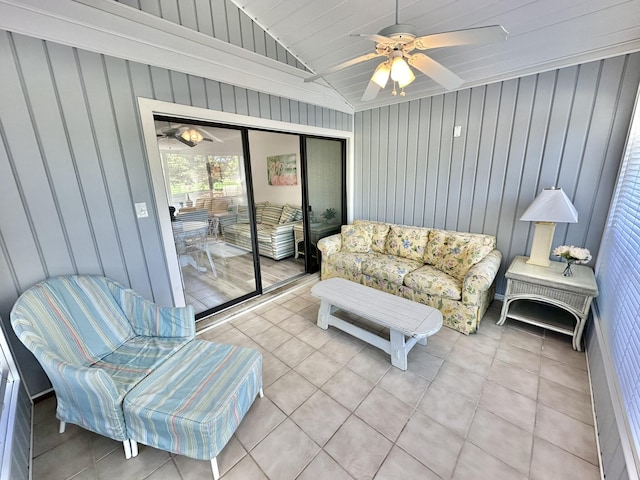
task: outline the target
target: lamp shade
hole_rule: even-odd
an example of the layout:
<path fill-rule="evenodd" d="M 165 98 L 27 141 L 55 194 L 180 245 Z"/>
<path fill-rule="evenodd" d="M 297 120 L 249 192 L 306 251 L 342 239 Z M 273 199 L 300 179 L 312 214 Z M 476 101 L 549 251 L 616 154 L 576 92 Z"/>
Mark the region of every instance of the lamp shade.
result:
<path fill-rule="evenodd" d="M 574 206 L 561 188 L 550 187 L 544 189 L 535 199 L 520 218 L 521 221 L 549 222 L 562 223 L 576 223 L 578 220 L 578 213 Z"/>
<path fill-rule="evenodd" d="M 391 78 L 395 81 L 404 86 L 405 86 L 412 82 L 415 78 L 409 66 L 404 59 L 400 56 L 393 57 L 391 68 Z"/>
<path fill-rule="evenodd" d="M 375 71 L 371 79 L 374 82 L 381 88 L 385 88 L 388 81 L 391 70 L 387 61 L 385 61 L 378 66 Z"/>

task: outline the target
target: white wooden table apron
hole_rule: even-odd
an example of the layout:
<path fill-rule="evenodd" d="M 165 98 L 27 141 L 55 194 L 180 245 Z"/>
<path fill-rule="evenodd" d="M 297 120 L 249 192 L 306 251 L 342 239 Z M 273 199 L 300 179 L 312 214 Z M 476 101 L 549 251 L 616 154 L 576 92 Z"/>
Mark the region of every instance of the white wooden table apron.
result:
<path fill-rule="evenodd" d="M 311 290 L 312 295 L 322 301 L 318 315 L 317 325 L 325 330 L 331 325 L 352 335 L 390 354 L 392 365 L 402 370 L 407 370 L 407 355 L 416 343 L 426 345 L 428 336 L 435 334 L 442 326 L 442 315 L 437 309 L 340 278 L 333 278 L 317 283 Z M 332 315 L 337 309 L 347 311 L 389 329 L 390 333 L 390 341 L 358 326 Z"/>

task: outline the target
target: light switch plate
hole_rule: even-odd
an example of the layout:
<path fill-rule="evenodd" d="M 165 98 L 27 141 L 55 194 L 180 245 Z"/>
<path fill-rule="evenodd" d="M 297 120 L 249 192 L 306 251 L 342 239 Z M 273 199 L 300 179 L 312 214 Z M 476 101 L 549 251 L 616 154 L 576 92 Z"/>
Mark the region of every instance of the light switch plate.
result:
<path fill-rule="evenodd" d="M 462 128 L 459 124 L 458 126 L 454 126 L 454 137 L 460 137 L 461 135 L 461 128 Z"/>
<path fill-rule="evenodd" d="M 142 203 L 135 203 L 135 209 L 137 217 L 138 218 L 145 218 L 149 216 L 148 213 L 147 206 L 145 202 L 140 202 Z"/>

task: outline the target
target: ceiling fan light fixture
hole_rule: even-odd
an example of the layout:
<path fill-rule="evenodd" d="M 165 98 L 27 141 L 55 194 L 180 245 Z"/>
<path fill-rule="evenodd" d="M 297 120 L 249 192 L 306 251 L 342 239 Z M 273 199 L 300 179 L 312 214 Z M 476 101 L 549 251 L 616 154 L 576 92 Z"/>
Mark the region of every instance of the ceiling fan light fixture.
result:
<path fill-rule="evenodd" d="M 186 141 L 192 142 L 197 144 L 201 142 L 204 138 L 197 130 L 193 129 L 188 129 L 183 132 L 180 136 Z"/>
<path fill-rule="evenodd" d="M 381 88 L 385 88 L 389 78 L 391 71 L 388 62 L 385 61 L 378 66 L 374 72 L 371 80 L 375 83 Z"/>
<path fill-rule="evenodd" d="M 402 89 L 405 86 L 410 84 L 415 78 L 409 66 L 405 60 L 401 56 L 397 56 L 393 58 L 391 69 L 391 79 L 397 82 Z"/>
<path fill-rule="evenodd" d="M 405 80 L 406 81 L 398 81 L 398 86 L 403 89 L 408 85 L 412 83 L 415 79 L 415 76 L 410 68 L 408 66 L 408 75 Z"/>

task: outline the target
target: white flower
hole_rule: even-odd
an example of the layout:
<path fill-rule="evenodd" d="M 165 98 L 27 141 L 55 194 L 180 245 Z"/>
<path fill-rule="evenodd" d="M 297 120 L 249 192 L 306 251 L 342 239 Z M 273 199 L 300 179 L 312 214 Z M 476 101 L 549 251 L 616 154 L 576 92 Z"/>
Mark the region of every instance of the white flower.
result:
<path fill-rule="evenodd" d="M 584 263 L 588 263 L 592 258 L 589 250 L 585 248 L 576 247 L 572 245 L 571 246 L 563 245 L 555 248 L 552 252 L 554 256 L 558 256 L 563 258 L 569 262 L 581 264 Z"/>
<path fill-rule="evenodd" d="M 582 248 L 571 246 L 569 250 L 570 257 L 574 259 L 580 263 L 585 263 L 589 262 L 592 258 L 589 250 L 585 248 Z"/>
<path fill-rule="evenodd" d="M 559 246 L 555 248 L 552 252 L 554 256 L 561 256 L 563 257 L 570 252 L 570 246 L 566 246 L 562 245 L 564 246 Z"/>

